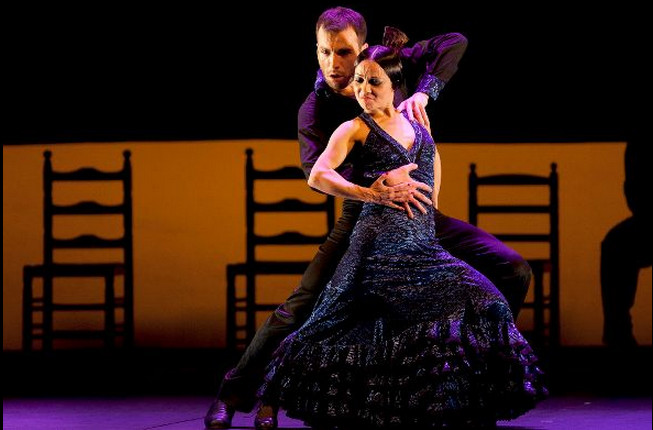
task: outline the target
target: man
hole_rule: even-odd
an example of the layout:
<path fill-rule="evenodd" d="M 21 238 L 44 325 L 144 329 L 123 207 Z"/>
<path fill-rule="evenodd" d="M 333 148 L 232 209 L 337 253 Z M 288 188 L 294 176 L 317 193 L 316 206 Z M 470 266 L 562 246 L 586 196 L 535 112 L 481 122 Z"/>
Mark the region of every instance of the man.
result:
<path fill-rule="evenodd" d="M 235 411 L 250 411 L 256 402 L 256 391 L 263 381 L 265 369 L 280 342 L 303 323 L 311 312 L 319 294 L 328 282 L 348 245 L 348 240 L 361 209 L 362 202 L 345 199 L 341 216 L 302 277 L 300 284 L 287 300 L 273 313 L 258 331 L 237 365 L 225 375 L 216 398 L 205 417 L 206 426 L 213 429 L 229 428 Z M 337 7 L 324 11 L 316 23 L 317 55 L 320 68 L 314 89 L 300 108 L 298 116 L 298 130 L 302 165 L 308 177 L 315 162 L 328 143 L 328 139 L 338 125 L 359 115 L 361 110 L 355 99 L 351 83 L 357 56 L 367 45 L 365 41 L 367 32 L 365 20 L 359 13 L 347 8 Z M 515 315 L 526 294 L 531 274 L 529 266 L 517 253 L 503 245 L 494 237 L 468 224 L 436 212 L 439 242 L 453 255 L 464 260 L 489 278 L 505 295 Z M 405 82 L 417 82 L 411 96 L 407 97 L 408 87 L 400 88 L 395 95 L 395 104 L 412 118 L 429 125 L 425 107 L 430 99 L 435 100 L 447 81 L 456 73 L 458 63 L 466 48 L 466 39 L 460 34 L 453 33 L 438 36 L 401 50 Z M 408 165 L 381 176 L 368 190 L 369 201 L 396 207 L 399 201 L 410 217 L 409 202 L 421 210 L 417 189 L 424 189 L 425 185 L 411 180 L 408 173 L 415 167 Z M 277 427 L 276 409 L 263 404 L 257 411 L 254 424 L 257 429 L 272 429 Z M 404 179 L 401 185 L 394 187 L 385 186 L 385 179 L 390 175 Z M 351 174 L 351 165 L 346 161 L 338 171 L 348 179 Z"/>

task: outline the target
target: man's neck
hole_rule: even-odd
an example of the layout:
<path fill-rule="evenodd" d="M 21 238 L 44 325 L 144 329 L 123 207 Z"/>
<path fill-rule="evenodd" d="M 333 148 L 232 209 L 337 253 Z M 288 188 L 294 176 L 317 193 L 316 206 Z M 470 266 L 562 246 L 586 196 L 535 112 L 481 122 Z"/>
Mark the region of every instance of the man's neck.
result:
<path fill-rule="evenodd" d="M 331 89 L 337 94 L 346 97 L 351 98 L 355 98 L 355 94 L 352 85 L 348 85 L 348 86 L 340 90 Z"/>

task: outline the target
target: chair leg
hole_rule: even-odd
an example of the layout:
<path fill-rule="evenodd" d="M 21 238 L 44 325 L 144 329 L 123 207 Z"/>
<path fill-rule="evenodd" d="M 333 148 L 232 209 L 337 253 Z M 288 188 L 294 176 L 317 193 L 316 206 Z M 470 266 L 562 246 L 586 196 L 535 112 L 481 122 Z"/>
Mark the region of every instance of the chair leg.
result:
<path fill-rule="evenodd" d="M 134 348 L 134 305 L 133 282 L 133 267 L 129 267 L 125 269 L 124 276 L 124 291 L 123 295 L 124 305 L 123 312 L 124 310 L 124 332 L 123 334 L 124 348 Z"/>
<path fill-rule="evenodd" d="M 113 273 L 112 273 L 105 276 L 105 307 L 104 311 L 105 315 L 105 348 L 113 348 L 115 345 L 116 332 L 115 315 L 115 304 L 114 281 Z"/>
<path fill-rule="evenodd" d="M 551 274 L 550 309 L 549 333 L 550 337 L 550 346 L 553 348 L 560 346 L 560 315 L 559 292 L 559 287 L 556 273 L 552 271 Z"/>
<path fill-rule="evenodd" d="M 47 271 L 43 276 L 43 321 L 42 344 L 42 349 L 45 351 L 51 351 L 53 348 L 53 284 L 53 278 Z"/>
<path fill-rule="evenodd" d="M 546 336 L 545 319 L 544 312 L 545 314 L 544 292 L 543 271 L 541 265 L 536 265 L 538 266 L 534 273 L 534 330 L 536 342 L 539 346 L 544 345 Z"/>
<path fill-rule="evenodd" d="M 249 344 L 252 340 L 256 332 L 256 283 L 256 274 L 251 267 L 248 267 L 246 275 L 246 342 Z"/>
<path fill-rule="evenodd" d="M 31 271 L 28 267 L 24 267 L 23 270 L 23 340 L 22 338 L 23 346 L 23 350 L 28 352 L 32 350 L 33 322 L 33 294 L 32 283 L 33 277 Z"/>
<path fill-rule="evenodd" d="M 235 350 L 236 346 L 236 302 L 235 279 L 235 272 L 231 266 L 227 266 L 227 313 L 227 348 L 230 350 Z"/>

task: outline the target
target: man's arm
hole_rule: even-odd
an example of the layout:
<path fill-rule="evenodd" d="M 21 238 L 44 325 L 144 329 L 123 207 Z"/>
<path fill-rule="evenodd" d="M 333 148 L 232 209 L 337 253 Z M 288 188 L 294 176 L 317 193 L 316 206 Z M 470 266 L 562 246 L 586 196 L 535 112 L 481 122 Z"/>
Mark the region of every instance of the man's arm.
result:
<path fill-rule="evenodd" d="M 415 85 L 413 94 L 398 106 L 398 110 L 406 110 L 410 119 L 415 119 L 426 126 L 428 119 L 424 114 L 424 109 L 430 100 L 436 100 L 445 85 L 457 71 L 459 62 L 467 47 L 467 39 L 461 33 L 449 33 L 431 38 L 417 43 L 411 47 L 403 48 L 401 52 L 402 61 L 404 65 L 415 69 L 419 75 L 418 81 Z"/>
<path fill-rule="evenodd" d="M 457 71 L 459 62 L 467 47 L 467 39 L 461 33 L 447 33 L 417 43 L 411 47 L 402 49 L 401 54 L 403 63 L 423 71 L 413 91 L 427 94 L 432 100 L 436 100 L 441 90 Z"/>
<path fill-rule="evenodd" d="M 300 148 L 300 156 L 302 168 L 307 179 L 309 178 L 312 168 L 320 155 L 326 148 L 329 136 L 326 136 L 319 124 L 317 117 L 316 95 L 312 92 L 306 99 L 300 108 L 298 114 L 298 137 Z"/>

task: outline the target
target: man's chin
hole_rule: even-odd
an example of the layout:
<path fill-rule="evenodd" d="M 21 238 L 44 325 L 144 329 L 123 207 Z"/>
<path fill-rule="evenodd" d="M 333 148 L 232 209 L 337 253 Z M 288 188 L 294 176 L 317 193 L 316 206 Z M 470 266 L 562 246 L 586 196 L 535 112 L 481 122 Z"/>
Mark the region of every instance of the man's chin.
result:
<path fill-rule="evenodd" d="M 348 87 L 349 82 L 350 81 L 343 78 L 344 79 L 328 79 L 326 80 L 328 85 L 333 89 L 337 91 L 341 91 Z"/>

